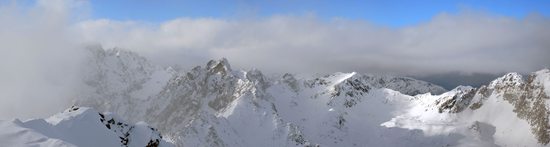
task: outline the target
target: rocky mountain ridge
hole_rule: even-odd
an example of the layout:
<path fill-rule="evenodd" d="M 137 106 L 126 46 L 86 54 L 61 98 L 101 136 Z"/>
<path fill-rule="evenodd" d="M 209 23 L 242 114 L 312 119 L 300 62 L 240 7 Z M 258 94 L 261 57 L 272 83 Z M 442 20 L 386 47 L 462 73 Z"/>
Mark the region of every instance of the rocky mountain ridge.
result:
<path fill-rule="evenodd" d="M 141 63 L 142 58 L 135 54 L 117 50 L 99 50 L 102 59 L 96 58 L 91 63 L 103 72 L 89 72 L 92 76 L 86 81 L 94 81 L 107 84 L 88 84 L 93 90 L 83 95 L 76 103 L 118 113 L 131 121 L 145 120 L 175 140 L 177 146 L 263 146 L 267 145 L 282 146 L 382 146 L 391 144 L 393 146 L 443 146 L 450 145 L 467 146 L 472 144 L 488 146 L 547 145 L 548 104 L 546 104 L 548 92 L 548 76 L 544 76 L 548 69 L 535 72 L 533 77 L 523 81 L 519 74 L 508 74 L 492 82 L 487 86 L 476 88 L 465 86 L 448 91 L 434 84 L 405 77 L 379 76 L 354 73 L 336 73 L 321 77 L 297 78 L 291 74 L 285 74 L 279 78 L 269 78 L 259 71 L 254 69 L 246 71 L 232 69 L 226 59 L 209 61 L 204 67 L 198 66 L 187 72 L 176 72 L 168 68 L 160 68 Z M 504 134 L 511 131 L 519 132 L 519 139 L 511 139 Z M 102 89 L 113 89 L 110 93 L 97 93 Z M 494 117 L 480 117 L 493 113 Z M 500 123 L 506 118 L 510 123 Z M 496 114 L 496 109 L 504 110 Z"/>
<path fill-rule="evenodd" d="M 446 99 L 439 104 L 440 112 L 444 111 L 454 113 L 458 113 L 468 108 L 475 111 L 477 109 L 483 106 L 485 100 L 491 97 L 497 98 L 505 101 L 513 105 L 513 111 L 517 116 L 519 118 L 527 121 L 531 127 L 531 131 L 536 137 L 539 143 L 546 145 L 550 142 L 550 129 L 548 117 L 550 113 L 548 109 L 548 104 L 550 91 L 548 83 L 550 82 L 550 70 L 544 69 L 531 74 L 524 80 L 520 74 L 516 73 L 509 73 L 493 81 L 487 86 L 482 86 L 479 88 L 460 89 L 452 98 Z"/>

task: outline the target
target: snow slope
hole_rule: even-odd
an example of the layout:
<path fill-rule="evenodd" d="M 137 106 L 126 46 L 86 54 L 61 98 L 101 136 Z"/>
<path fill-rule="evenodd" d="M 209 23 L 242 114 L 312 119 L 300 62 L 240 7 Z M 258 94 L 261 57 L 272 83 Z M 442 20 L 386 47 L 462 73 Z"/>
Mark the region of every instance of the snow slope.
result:
<path fill-rule="evenodd" d="M 65 146 L 70 147 L 74 146 L 85 147 L 94 147 L 99 146 L 110 147 L 127 146 L 132 147 L 155 146 L 172 146 L 174 145 L 164 140 L 158 131 L 144 123 L 138 123 L 134 125 L 130 125 L 120 119 L 113 114 L 109 113 L 100 113 L 91 108 L 81 107 L 72 107 L 62 112 L 45 119 L 34 119 L 23 121 L 17 119 L 9 121 L 0 121 L 0 141 L 3 146 L 57 146 Z"/>
<path fill-rule="evenodd" d="M 460 87 L 440 95 L 435 95 L 425 94 L 416 96 L 419 101 L 412 103 L 410 108 L 406 112 L 381 125 L 389 127 L 393 127 L 413 129 L 419 129 L 430 134 L 444 134 L 452 132 L 457 132 L 465 136 L 460 142 L 467 146 L 548 146 L 550 140 L 548 115 L 550 114 L 548 102 L 549 98 L 547 92 L 550 81 L 549 77 L 550 73 L 548 69 L 545 69 L 532 73 L 525 81 L 520 74 L 514 73 L 509 73 L 493 81 L 487 86 L 483 86 L 479 88 L 465 87 Z"/>

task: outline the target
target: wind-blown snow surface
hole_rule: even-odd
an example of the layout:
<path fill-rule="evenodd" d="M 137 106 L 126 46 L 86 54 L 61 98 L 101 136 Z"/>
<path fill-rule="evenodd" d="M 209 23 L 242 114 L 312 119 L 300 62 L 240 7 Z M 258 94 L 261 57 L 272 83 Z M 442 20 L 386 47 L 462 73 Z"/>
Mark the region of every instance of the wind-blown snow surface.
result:
<path fill-rule="evenodd" d="M 95 147 L 99 146 L 108 147 L 114 147 L 125 146 L 132 147 L 155 146 L 161 146 L 168 147 L 174 145 L 162 139 L 162 137 L 156 129 L 150 127 L 143 122 L 138 123 L 134 125 L 129 125 L 113 114 L 109 113 L 100 113 L 92 109 L 84 107 L 72 107 L 63 112 L 45 119 L 33 119 L 25 121 L 21 121 L 17 119 L 9 121 L 0 121 L 0 141 L 3 146 L 30 146 L 62 146 L 70 147 L 74 146 L 85 147 Z"/>
<path fill-rule="evenodd" d="M 131 121 L 145 120 L 174 140 L 177 146 L 306 146 L 310 145 L 333 146 L 525 146 L 540 146 L 547 145 L 550 138 L 548 120 L 548 93 L 549 73 L 547 69 L 536 72 L 525 81 L 517 74 L 508 74 L 494 81 L 487 86 L 476 88 L 464 86 L 448 91 L 436 85 L 406 77 L 379 76 L 355 73 L 336 73 L 321 77 L 299 79 L 288 73 L 279 78 L 268 78 L 256 69 L 245 71 L 232 69 L 227 60 L 212 60 L 203 67 L 199 66 L 187 72 L 177 72 L 168 68 L 160 68 L 150 64 L 146 59 L 128 51 L 96 49 L 92 51 L 95 55 L 91 63 L 92 68 L 86 81 L 92 90 L 84 92 L 77 103 L 95 107 L 101 110 L 114 112 Z"/>

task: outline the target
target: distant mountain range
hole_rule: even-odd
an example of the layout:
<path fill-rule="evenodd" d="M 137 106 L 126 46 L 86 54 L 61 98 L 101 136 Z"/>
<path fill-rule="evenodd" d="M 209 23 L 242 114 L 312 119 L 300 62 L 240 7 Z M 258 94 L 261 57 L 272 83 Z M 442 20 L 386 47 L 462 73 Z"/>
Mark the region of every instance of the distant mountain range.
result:
<path fill-rule="evenodd" d="M 113 112 L 129 122 L 145 121 L 168 138 L 167 145 L 172 143 L 176 146 L 245 146 L 549 146 L 550 138 L 549 112 L 550 78 L 550 70 L 544 69 L 534 72 L 525 78 L 516 73 L 508 73 L 481 87 L 460 86 L 448 91 L 437 85 L 427 82 L 406 77 L 383 76 L 360 73 L 336 73 L 318 77 L 305 77 L 299 78 L 291 74 L 285 74 L 280 77 L 265 76 L 260 70 L 234 70 L 226 59 L 211 60 L 204 66 L 198 66 L 188 71 L 176 71 L 169 67 L 160 67 L 152 64 L 145 58 L 127 50 L 93 47 L 87 63 L 84 82 L 87 86 L 80 91 L 81 95 L 74 100 L 77 105 Z M 13 121 L 10 125 L 21 124 Z M 86 112 L 94 110 L 86 108 Z M 156 138 L 161 140 L 158 133 Z"/>

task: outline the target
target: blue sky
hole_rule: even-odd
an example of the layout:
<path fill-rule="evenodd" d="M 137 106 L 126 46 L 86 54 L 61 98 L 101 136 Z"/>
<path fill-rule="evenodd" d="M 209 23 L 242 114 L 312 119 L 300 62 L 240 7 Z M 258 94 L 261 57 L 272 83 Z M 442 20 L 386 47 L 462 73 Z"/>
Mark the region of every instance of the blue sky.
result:
<path fill-rule="evenodd" d="M 92 8 L 92 18 L 105 18 L 117 20 L 133 20 L 157 23 L 180 17 L 203 18 L 230 18 L 253 17 L 257 18 L 268 17 L 274 15 L 298 15 L 313 14 L 322 19 L 340 18 L 356 20 L 364 20 L 376 24 L 394 27 L 412 25 L 430 20 L 433 16 L 443 12 L 450 13 L 456 13 L 463 10 L 483 11 L 491 14 L 521 18 L 532 13 L 537 13 L 546 16 L 550 16 L 550 1 L 546 0 L 497 1 L 491 0 L 468 0 L 464 1 L 448 0 L 426 0 L 410 1 L 388 0 L 379 1 L 371 0 L 360 1 L 358 0 L 335 1 L 327 0 L 272 0 L 260 1 L 238 0 L 234 1 L 222 0 L 120 0 L 95 0 L 90 1 Z"/>

